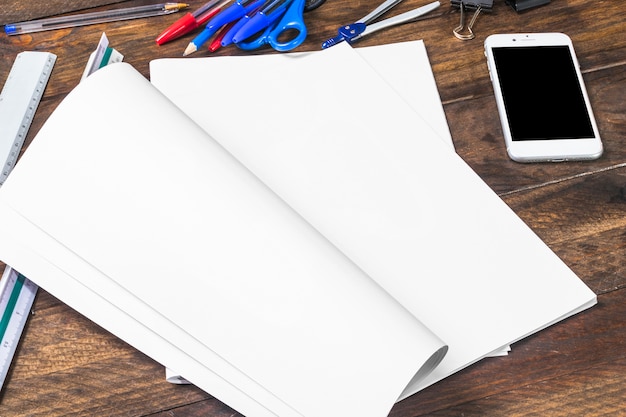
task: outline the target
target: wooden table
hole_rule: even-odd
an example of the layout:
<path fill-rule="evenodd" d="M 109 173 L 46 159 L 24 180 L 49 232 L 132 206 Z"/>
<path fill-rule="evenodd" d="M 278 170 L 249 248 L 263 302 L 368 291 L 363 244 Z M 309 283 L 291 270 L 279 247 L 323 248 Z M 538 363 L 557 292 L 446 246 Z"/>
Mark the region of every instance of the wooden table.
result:
<path fill-rule="evenodd" d="M 513 351 L 506 357 L 486 359 L 395 405 L 391 417 L 444 416 L 506 416 L 529 415 L 554 416 L 626 415 L 626 173 L 626 14 L 622 0 L 554 0 L 549 4 L 518 15 L 501 0 L 494 0 L 493 12 L 480 15 L 474 27 L 477 38 L 464 42 L 453 37 L 452 30 L 459 22 L 459 13 L 445 2 L 441 8 L 421 21 L 389 29 L 359 41 L 361 46 L 420 39 L 425 41 L 457 152 L 598 295 L 599 305 L 513 345 Z M 0 398 L 0 416 L 194 416 L 217 417 L 240 415 L 194 386 L 179 386 L 166 383 L 161 366 L 40 290 L 21 345 Z M 519 165 L 507 158 L 482 44 L 489 33 L 522 31 L 536 32 L 555 31 L 568 33 L 574 42 L 605 147 L 605 156 L 594 162 Z M 190 37 L 158 47 L 153 39 L 180 15 L 160 17 L 9 37 L 0 34 L 0 80 L 5 80 L 17 53 L 27 50 L 50 51 L 59 58 L 27 139 L 27 145 L 53 110 L 78 82 L 88 58 L 104 30 L 113 46 L 144 75 L 149 78 L 148 62 L 154 58 L 180 57 Z M 305 16 L 310 35 L 299 50 L 318 50 L 322 41 L 334 35 L 339 26 L 362 17 L 379 4 L 378 0 L 330 1 Z M 12 2 L 0 12 L 1 23 L 37 12 L 36 2 Z M 419 0 L 406 0 L 391 13 L 396 14 L 427 3 Z M 231 46 L 218 51 L 216 55 L 245 54 Z M 108 2 L 83 0 L 71 3 L 77 7 Z M 110 7 L 137 5 L 140 1 L 130 1 Z M 189 0 L 192 8 L 201 5 L 203 0 Z M 199 51 L 194 56 L 208 56 L 207 51 Z"/>

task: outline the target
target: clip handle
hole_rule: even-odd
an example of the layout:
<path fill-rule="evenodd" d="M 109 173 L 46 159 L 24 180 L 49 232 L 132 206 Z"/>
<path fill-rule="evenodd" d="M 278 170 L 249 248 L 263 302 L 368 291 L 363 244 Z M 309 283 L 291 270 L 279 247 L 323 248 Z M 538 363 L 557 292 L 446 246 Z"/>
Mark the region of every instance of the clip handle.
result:
<path fill-rule="evenodd" d="M 465 7 L 463 2 L 461 2 L 460 7 L 460 22 L 459 26 L 455 27 L 453 31 L 454 36 L 460 40 L 464 41 L 474 39 L 475 35 L 473 31 L 473 26 L 476 20 L 482 9 L 482 8 L 479 4 L 476 9 L 469 24 L 465 27 L 465 20 L 464 13 Z M 465 28 L 468 33 L 461 33 Z"/>

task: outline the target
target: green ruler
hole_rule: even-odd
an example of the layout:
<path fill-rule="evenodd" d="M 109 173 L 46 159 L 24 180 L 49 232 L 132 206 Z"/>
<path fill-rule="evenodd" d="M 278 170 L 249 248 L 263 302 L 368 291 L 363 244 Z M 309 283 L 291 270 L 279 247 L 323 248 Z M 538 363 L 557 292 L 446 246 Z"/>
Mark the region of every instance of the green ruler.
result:
<path fill-rule="evenodd" d="M 0 386 L 3 385 L 8 372 L 23 330 L 26 323 L 34 301 L 38 287 L 33 283 L 7 265 L 0 281 L 0 311 L 2 311 L 0 322 Z"/>

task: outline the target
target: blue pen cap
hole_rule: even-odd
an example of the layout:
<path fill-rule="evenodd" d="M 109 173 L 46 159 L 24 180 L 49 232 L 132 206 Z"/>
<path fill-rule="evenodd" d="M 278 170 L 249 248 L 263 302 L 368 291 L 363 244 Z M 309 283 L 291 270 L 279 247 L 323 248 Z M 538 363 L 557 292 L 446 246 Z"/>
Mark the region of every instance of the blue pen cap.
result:
<path fill-rule="evenodd" d="M 12 25 L 5 25 L 5 32 L 8 36 L 9 35 L 16 33 L 17 29 L 16 26 Z"/>

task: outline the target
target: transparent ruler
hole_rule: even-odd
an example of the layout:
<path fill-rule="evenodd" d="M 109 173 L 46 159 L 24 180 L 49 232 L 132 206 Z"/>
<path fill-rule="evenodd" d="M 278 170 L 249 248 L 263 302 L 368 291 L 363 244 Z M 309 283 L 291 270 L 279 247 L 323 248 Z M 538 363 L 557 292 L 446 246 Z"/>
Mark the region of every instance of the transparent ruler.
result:
<path fill-rule="evenodd" d="M 4 183 L 16 163 L 33 118 L 42 97 L 56 60 L 56 55 L 45 52 L 28 52 L 18 54 L 0 94 L 0 174 L 0 186 Z M 38 289 L 36 285 L 7 265 L 0 281 L 0 388 L 4 383 Z"/>

